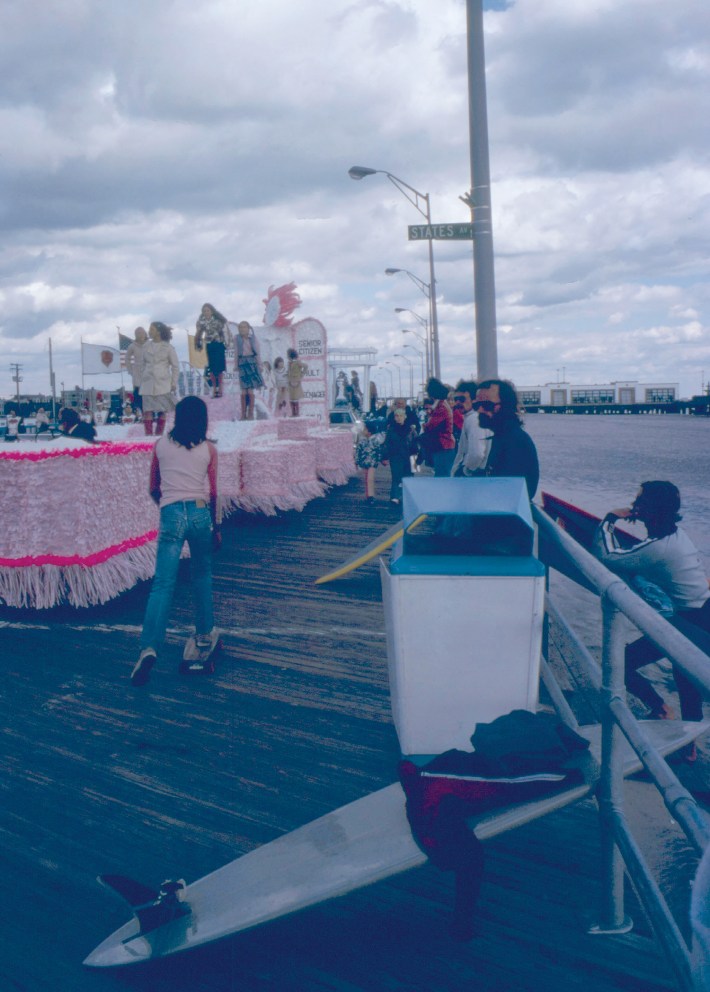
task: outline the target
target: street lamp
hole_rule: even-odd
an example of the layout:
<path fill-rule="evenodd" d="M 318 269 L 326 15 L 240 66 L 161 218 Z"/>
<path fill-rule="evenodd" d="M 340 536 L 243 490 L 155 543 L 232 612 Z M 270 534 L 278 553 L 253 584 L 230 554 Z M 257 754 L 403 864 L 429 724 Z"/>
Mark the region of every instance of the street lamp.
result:
<path fill-rule="evenodd" d="M 408 313 L 416 319 L 425 329 L 425 338 L 415 331 L 411 331 L 421 340 L 425 347 L 426 359 L 426 372 L 427 380 L 431 374 L 430 336 L 429 333 L 429 322 L 414 311 L 407 308 L 395 307 L 395 313 Z M 403 330 L 403 333 L 408 333 L 408 330 Z"/>
<path fill-rule="evenodd" d="M 423 194 L 402 180 L 387 171 L 358 166 L 354 166 L 349 169 L 348 175 L 355 180 L 361 180 L 369 175 L 384 174 L 389 180 L 425 218 L 428 226 L 431 226 L 431 215 L 429 194 Z M 438 379 L 440 366 L 439 353 L 438 320 L 436 302 L 436 288 L 433 247 L 433 241 L 429 237 L 428 242 L 430 277 L 429 290 L 430 310 L 432 333 L 432 352 L 434 373 Z"/>
<path fill-rule="evenodd" d="M 433 336 L 430 332 L 429 321 L 417 314 L 413 311 L 406 308 L 395 308 L 395 312 L 409 312 L 426 328 L 427 338 L 427 374 L 430 375 L 434 367 L 434 359 Z M 386 268 L 384 274 L 391 275 L 399 273 L 406 274 L 415 285 L 416 285 L 429 301 L 431 314 L 431 286 L 425 282 L 409 270 L 398 268 Z M 438 354 L 438 342 L 437 344 L 437 356 Z"/>
<path fill-rule="evenodd" d="M 390 369 L 386 368 L 382 365 L 377 367 L 388 374 L 390 378 L 390 399 L 394 396 L 394 384 L 393 374 Z"/>
<path fill-rule="evenodd" d="M 413 346 L 409 344 L 404 344 L 403 348 L 408 348 L 415 351 L 419 356 L 421 364 L 421 372 L 422 382 L 421 380 L 422 391 L 424 391 L 425 385 L 424 357 L 423 352 Z"/>
<path fill-rule="evenodd" d="M 398 388 L 399 392 L 398 394 L 401 398 L 402 394 L 401 373 L 401 369 L 399 365 L 387 359 L 385 362 L 386 365 L 392 365 L 396 368 L 398 375 Z"/>
<path fill-rule="evenodd" d="M 389 267 L 385 269 L 385 274 L 389 276 L 400 273 L 403 273 L 407 275 L 427 298 L 427 299 L 431 299 L 431 289 L 430 284 L 426 283 L 413 273 L 411 271 L 401 268 Z"/>
<path fill-rule="evenodd" d="M 414 392 L 413 363 L 411 359 L 407 356 L 405 356 L 401 353 L 395 353 L 395 357 L 399 357 L 403 358 L 407 362 L 409 366 L 410 386 L 410 398 L 413 402 L 414 396 Z"/>
<path fill-rule="evenodd" d="M 393 312 L 400 313 L 405 312 L 410 314 L 423 326 L 428 330 L 429 323 L 427 319 L 422 317 L 414 311 L 408 308 L 395 307 Z"/>

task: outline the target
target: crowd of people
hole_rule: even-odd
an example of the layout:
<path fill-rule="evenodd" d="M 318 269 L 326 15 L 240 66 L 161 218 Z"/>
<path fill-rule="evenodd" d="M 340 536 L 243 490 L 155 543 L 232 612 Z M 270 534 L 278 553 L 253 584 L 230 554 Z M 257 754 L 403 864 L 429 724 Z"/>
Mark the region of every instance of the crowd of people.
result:
<path fill-rule="evenodd" d="M 356 446 L 356 463 L 364 472 L 365 496 L 370 503 L 375 501 L 375 470 L 380 464 L 389 466 L 391 477 L 389 499 L 394 504 L 400 504 L 402 480 L 415 472 L 443 477 L 494 476 L 521 476 L 525 478 L 530 498 L 534 497 L 539 478 L 539 463 L 534 443 L 523 427 L 521 409 L 512 383 L 499 379 L 490 379 L 477 383 L 472 380 L 460 380 L 455 389 L 432 377 L 426 383 L 426 395 L 418 411 L 413 410 L 403 397 L 395 399 L 390 409 L 377 408 L 365 421 L 363 433 Z"/>

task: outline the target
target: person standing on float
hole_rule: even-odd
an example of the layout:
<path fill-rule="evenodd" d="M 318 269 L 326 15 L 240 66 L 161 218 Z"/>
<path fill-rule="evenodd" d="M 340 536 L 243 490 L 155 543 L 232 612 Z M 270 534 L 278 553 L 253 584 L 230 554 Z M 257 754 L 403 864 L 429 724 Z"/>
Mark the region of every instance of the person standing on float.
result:
<path fill-rule="evenodd" d="M 300 360 L 297 349 L 292 348 L 287 350 L 288 364 L 288 374 L 289 394 L 291 409 L 291 414 L 294 418 L 299 416 L 299 401 L 304 395 L 302 384 L 303 376 L 307 373 L 308 369 L 307 365 Z"/>
<path fill-rule="evenodd" d="M 255 390 L 264 388 L 264 383 L 261 373 L 261 364 L 258 340 L 253 329 L 248 321 L 241 321 L 238 326 L 238 333 L 235 344 L 236 358 L 236 366 L 239 378 L 241 397 L 241 420 L 256 418 L 254 404 Z"/>
<path fill-rule="evenodd" d="M 148 335 L 143 327 L 139 325 L 134 332 L 134 340 L 128 347 L 125 354 L 126 369 L 131 376 L 133 391 L 133 401 L 132 406 L 138 418 L 142 410 L 141 386 L 143 365 L 143 349 L 148 339 Z"/>
<path fill-rule="evenodd" d="M 142 385 L 144 430 L 147 435 L 153 435 L 153 418 L 156 414 L 155 435 L 163 435 L 167 413 L 175 409 L 175 401 L 179 372 L 179 364 L 177 354 L 171 343 L 172 329 L 162 322 L 156 321 L 149 326 L 149 341 L 144 345 L 143 360 Z"/>
<path fill-rule="evenodd" d="M 231 335 L 227 319 L 209 303 L 205 303 L 202 308 L 201 313 L 196 324 L 195 347 L 199 351 L 206 345 L 207 359 L 207 371 L 213 394 L 213 398 L 220 398 L 223 394 L 223 379 L 226 368 L 226 349 L 231 343 Z"/>

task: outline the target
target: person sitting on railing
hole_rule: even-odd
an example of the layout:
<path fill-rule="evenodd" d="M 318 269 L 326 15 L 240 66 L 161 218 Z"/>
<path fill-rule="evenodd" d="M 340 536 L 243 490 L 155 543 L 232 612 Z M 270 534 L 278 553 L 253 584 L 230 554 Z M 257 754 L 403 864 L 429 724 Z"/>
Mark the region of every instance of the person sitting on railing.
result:
<path fill-rule="evenodd" d="M 671 622 L 685 635 L 707 653 L 710 642 L 710 590 L 707 577 L 698 551 L 685 531 L 677 526 L 681 502 L 679 490 L 670 481 L 643 482 L 632 505 L 608 512 L 595 533 L 594 545 L 600 559 L 611 570 L 625 578 L 639 577 L 658 586 L 670 599 L 675 610 Z M 648 680 L 638 673 L 638 669 L 663 657 L 664 653 L 645 636 L 627 645 L 625 659 L 627 689 L 649 707 L 652 719 L 672 719 L 672 711 Z M 682 718 L 686 720 L 702 720 L 702 691 L 674 664 L 673 670 L 680 701 Z M 618 519 L 643 522 L 648 537 L 629 548 L 622 548 L 613 531 Z"/>

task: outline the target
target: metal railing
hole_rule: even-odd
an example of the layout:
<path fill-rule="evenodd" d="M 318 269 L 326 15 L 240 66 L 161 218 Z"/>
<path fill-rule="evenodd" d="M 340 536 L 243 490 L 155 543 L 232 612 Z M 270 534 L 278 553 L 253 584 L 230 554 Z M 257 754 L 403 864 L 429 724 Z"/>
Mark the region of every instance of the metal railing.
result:
<path fill-rule="evenodd" d="M 601 693 L 602 751 L 598 799 L 601 837 L 602 901 L 596 933 L 624 933 L 632 927 L 624 912 L 624 874 L 626 870 L 666 955 L 682 992 L 707 992 L 710 987 L 710 820 L 661 757 L 625 702 L 624 659 L 628 619 L 709 696 L 710 694 L 710 659 L 534 505 L 533 514 L 539 529 L 541 557 L 544 563 L 546 542 L 574 568 L 601 598 L 603 633 L 601 670 L 552 602 L 548 601 L 548 613 L 563 627 L 592 686 Z M 624 809 L 622 735 L 628 740 L 661 795 L 664 804 L 702 859 L 694 880 L 690 916 L 693 945 L 689 948 L 630 830 Z M 555 704 L 568 705 L 559 690 Z"/>

